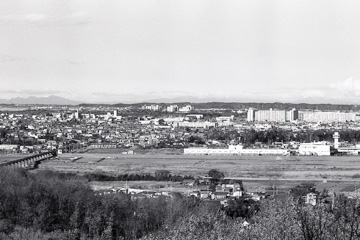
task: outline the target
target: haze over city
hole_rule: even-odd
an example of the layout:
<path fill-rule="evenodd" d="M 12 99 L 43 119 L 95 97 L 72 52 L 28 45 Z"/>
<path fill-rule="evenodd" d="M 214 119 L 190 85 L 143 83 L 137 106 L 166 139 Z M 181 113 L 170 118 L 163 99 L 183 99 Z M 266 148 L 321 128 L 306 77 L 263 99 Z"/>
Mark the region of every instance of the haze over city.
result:
<path fill-rule="evenodd" d="M 360 94 L 360 75 L 359 71 L 360 55 L 360 14 L 360 3 L 356 1 L 258 1 L 213 1 L 167 0 L 107 1 L 82 0 L 72 1 L 37 0 L 29 2 L 24 0 L 12 1 L 0 1 L 0 60 L 1 98 L 6 98 L 35 96 L 40 97 L 55 95 L 81 102 L 134 102 L 161 99 L 204 101 L 242 101 L 271 102 L 346 103 L 355 104 Z"/>

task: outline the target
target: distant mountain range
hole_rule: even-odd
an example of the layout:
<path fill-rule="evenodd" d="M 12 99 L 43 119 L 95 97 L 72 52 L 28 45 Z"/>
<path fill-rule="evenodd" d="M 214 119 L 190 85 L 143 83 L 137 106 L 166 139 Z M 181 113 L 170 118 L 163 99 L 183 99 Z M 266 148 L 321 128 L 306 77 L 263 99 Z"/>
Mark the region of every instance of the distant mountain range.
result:
<path fill-rule="evenodd" d="M 32 96 L 25 98 L 18 97 L 9 99 L 9 100 L 4 99 L 0 99 L 0 104 L 30 104 L 49 105 L 77 105 L 81 103 L 76 101 L 71 100 L 61 97 L 53 95 L 46 97 L 38 97 Z"/>

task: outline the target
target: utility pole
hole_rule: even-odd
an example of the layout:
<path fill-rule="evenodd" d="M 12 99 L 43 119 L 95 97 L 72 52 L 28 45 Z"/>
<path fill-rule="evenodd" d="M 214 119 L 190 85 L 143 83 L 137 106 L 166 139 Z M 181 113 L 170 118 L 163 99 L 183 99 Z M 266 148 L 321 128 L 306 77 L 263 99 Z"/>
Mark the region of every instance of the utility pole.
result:
<path fill-rule="evenodd" d="M 334 191 L 332 197 L 332 203 L 331 208 L 333 211 L 334 207 Z"/>

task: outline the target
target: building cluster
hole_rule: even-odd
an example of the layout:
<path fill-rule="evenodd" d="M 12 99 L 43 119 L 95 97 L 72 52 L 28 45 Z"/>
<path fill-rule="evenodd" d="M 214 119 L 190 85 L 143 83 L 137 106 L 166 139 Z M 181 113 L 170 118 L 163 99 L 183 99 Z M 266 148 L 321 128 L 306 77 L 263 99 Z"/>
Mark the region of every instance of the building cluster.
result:
<path fill-rule="evenodd" d="M 203 133 L 205 129 L 214 128 L 219 128 L 232 125 L 234 116 L 216 118 L 204 119 L 202 114 L 197 114 L 177 113 L 173 115 L 166 115 L 157 117 L 149 115 L 144 115 L 136 109 L 131 110 L 133 114 L 129 113 L 130 109 L 99 109 L 96 107 L 83 107 L 75 109 L 55 109 L 21 111 L 20 113 L 4 112 L 0 114 L 0 152 L 4 152 L 11 153 L 15 152 L 28 153 L 35 153 L 53 150 L 58 150 L 59 154 L 87 148 L 133 148 L 128 151 L 130 152 L 137 147 L 145 148 L 150 147 L 166 147 L 183 148 L 188 146 L 188 138 L 196 131 L 198 135 Z"/>
<path fill-rule="evenodd" d="M 341 122 L 360 121 L 360 113 L 356 112 L 325 111 L 303 110 L 290 109 L 292 110 L 276 110 L 271 108 L 268 110 L 257 110 L 250 107 L 247 112 L 247 121 L 252 122 L 291 122 L 295 121 L 312 122 L 319 122 L 326 123 L 337 122 Z"/>
<path fill-rule="evenodd" d="M 136 153 L 136 148 L 173 148 L 184 149 L 184 154 L 193 154 L 212 155 L 216 154 L 261 155 L 285 155 L 289 154 L 310 155 L 330 155 L 335 148 L 340 153 L 358 155 L 358 145 L 341 143 L 337 146 L 333 146 L 332 142 L 320 142 L 314 138 L 304 142 L 304 137 L 300 140 L 277 140 L 277 136 L 271 140 L 259 140 L 261 133 L 273 130 L 286 132 L 294 138 L 310 132 L 319 131 L 330 132 L 360 130 L 360 121 L 342 121 L 327 123 L 299 121 L 303 111 L 292 110 L 259 110 L 249 109 L 246 120 L 246 112 L 230 110 L 209 111 L 175 112 L 169 112 L 165 109 L 157 113 L 152 110 L 144 111 L 143 107 L 105 107 L 89 106 L 85 107 L 37 108 L 24 111 L 6 111 L 0 112 L 0 152 L 6 152 L 37 153 L 52 150 L 57 150 L 59 154 L 87 149 L 112 148 L 126 148 L 123 152 Z M 176 108 L 174 104 L 167 107 Z M 189 110 L 192 106 L 184 106 Z M 249 138 L 253 139 L 249 144 Z"/>
<path fill-rule="evenodd" d="M 259 122 L 263 122 L 267 121 L 272 122 L 290 122 L 294 121 L 298 119 L 298 112 L 296 109 L 288 110 L 290 111 L 284 110 L 275 110 L 271 108 L 268 110 L 256 110 L 252 108 L 248 109 L 247 117 L 247 121 L 252 122 L 254 121 Z"/>
<path fill-rule="evenodd" d="M 151 104 L 153 105 L 144 105 L 140 108 L 144 110 L 156 111 L 173 112 L 189 113 L 190 112 L 194 110 L 195 110 L 193 106 L 189 105 L 188 105 L 181 107 L 177 106 L 179 105 L 175 105 L 163 106 L 155 104 Z"/>
<path fill-rule="evenodd" d="M 215 201 L 219 202 L 222 206 L 227 207 L 227 200 L 234 200 L 238 199 L 242 197 L 246 199 L 251 199 L 255 201 L 259 201 L 264 198 L 268 196 L 264 191 L 260 192 L 252 192 L 244 191 L 239 183 L 235 182 L 231 183 L 227 183 L 221 182 L 215 185 L 215 189 L 210 189 L 210 184 L 214 179 L 210 177 L 201 176 L 198 180 L 187 183 L 188 187 L 180 191 L 176 188 L 171 188 L 158 190 L 150 189 L 143 189 L 131 188 L 127 186 L 120 187 L 116 188 L 104 189 L 100 189 L 94 188 L 97 194 L 97 195 L 120 194 L 129 194 L 132 199 L 157 198 L 161 197 L 170 198 L 174 197 L 177 194 L 182 194 L 189 197 L 193 197 L 207 201 Z"/>
<path fill-rule="evenodd" d="M 349 112 L 331 111 L 327 112 L 321 111 L 299 111 L 299 120 L 307 122 L 340 122 L 359 121 L 360 119 L 360 113 Z"/>
<path fill-rule="evenodd" d="M 351 146 L 340 146 L 339 140 L 340 136 L 338 132 L 335 132 L 333 136 L 334 141 L 332 143 L 324 141 L 319 142 L 301 143 L 293 143 L 288 144 L 293 146 L 293 148 L 285 147 L 286 144 L 279 144 L 279 148 L 250 148 L 244 149 L 242 144 L 236 145 L 231 145 L 227 148 L 188 148 L 184 149 L 184 154 L 187 155 L 260 155 L 271 155 L 284 156 L 289 155 L 312 156 L 329 156 L 333 153 L 334 154 L 359 155 L 360 150 L 360 146 L 359 144 Z"/>

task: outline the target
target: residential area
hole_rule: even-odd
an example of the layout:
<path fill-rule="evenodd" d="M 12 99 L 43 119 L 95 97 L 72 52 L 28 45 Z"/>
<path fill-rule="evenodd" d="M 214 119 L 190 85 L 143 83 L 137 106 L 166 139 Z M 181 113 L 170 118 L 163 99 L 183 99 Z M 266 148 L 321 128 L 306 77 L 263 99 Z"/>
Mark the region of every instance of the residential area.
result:
<path fill-rule="evenodd" d="M 128 154 L 136 154 L 138 149 L 173 149 L 175 154 L 234 154 L 265 155 L 269 154 L 278 155 L 358 155 L 360 148 L 360 123 L 357 119 L 358 113 L 327 112 L 313 111 L 314 116 L 310 118 L 310 111 L 284 110 L 279 110 L 229 109 L 214 108 L 208 109 L 197 109 L 190 105 L 179 106 L 175 105 L 143 105 L 139 106 L 116 107 L 110 106 L 65 106 L 33 107 L 22 110 L 13 109 L 0 111 L 0 151 L 4 153 L 22 153 L 27 154 L 55 150 L 60 154 L 68 152 L 81 151 L 87 151 L 93 149 L 118 149 Z"/>

